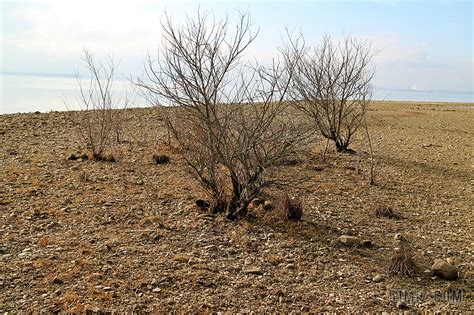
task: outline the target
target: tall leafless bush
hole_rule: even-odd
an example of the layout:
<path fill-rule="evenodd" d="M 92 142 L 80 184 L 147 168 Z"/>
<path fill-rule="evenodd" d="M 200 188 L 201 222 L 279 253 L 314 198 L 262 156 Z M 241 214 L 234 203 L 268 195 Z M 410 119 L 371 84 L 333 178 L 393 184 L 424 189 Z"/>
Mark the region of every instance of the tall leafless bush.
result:
<path fill-rule="evenodd" d="M 243 65 L 241 58 L 243 53 L 256 37 L 251 31 L 251 21 L 248 14 L 241 14 L 233 32 L 228 20 L 217 21 L 200 12 L 195 20 L 189 18 L 185 25 L 179 28 L 172 24 L 168 14 L 162 22 L 163 45 L 156 59 L 149 57 L 146 64 L 146 78 L 137 80 L 137 85 L 143 89 L 152 104 L 156 104 L 166 125 L 179 147 L 182 155 L 199 182 L 210 194 L 214 211 L 226 211 L 230 219 L 246 216 L 248 203 L 270 185 L 284 185 L 287 181 L 276 175 L 276 167 L 298 152 L 300 140 L 304 138 L 304 129 L 294 127 L 294 122 L 284 115 L 287 105 L 285 97 L 292 74 L 276 61 L 269 67 Z"/>
<path fill-rule="evenodd" d="M 290 90 L 293 99 L 298 101 L 297 106 L 299 110 L 310 118 L 324 137 L 334 142 L 337 150 L 341 152 L 347 152 L 354 135 L 364 122 L 364 118 L 368 109 L 372 94 L 373 87 L 371 82 L 374 74 L 371 64 L 372 56 L 370 49 L 370 45 L 351 37 L 347 37 L 341 42 L 335 42 L 329 37 L 325 37 L 321 45 L 313 49 L 306 48 L 301 36 L 297 40 L 291 39 L 289 45 L 282 50 L 286 58 L 291 61 L 296 60 L 297 64 Z"/>

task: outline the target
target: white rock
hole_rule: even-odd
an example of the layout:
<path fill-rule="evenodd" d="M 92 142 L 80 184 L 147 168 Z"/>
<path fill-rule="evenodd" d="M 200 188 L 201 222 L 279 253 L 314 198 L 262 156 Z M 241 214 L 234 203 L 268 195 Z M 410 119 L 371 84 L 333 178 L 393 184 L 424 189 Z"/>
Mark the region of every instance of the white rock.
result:
<path fill-rule="evenodd" d="M 341 235 L 338 239 L 339 242 L 345 245 L 349 246 L 353 246 L 360 245 L 361 241 L 360 238 L 359 238 L 355 236 L 345 235 Z"/>
<path fill-rule="evenodd" d="M 442 259 L 438 259 L 433 265 L 431 269 L 435 275 L 442 279 L 449 280 L 456 280 L 458 277 L 458 271 L 456 267 L 448 263 L 446 260 Z"/>
<path fill-rule="evenodd" d="M 380 275 L 375 275 L 372 279 L 373 282 L 378 283 L 383 281 L 385 279 Z"/>

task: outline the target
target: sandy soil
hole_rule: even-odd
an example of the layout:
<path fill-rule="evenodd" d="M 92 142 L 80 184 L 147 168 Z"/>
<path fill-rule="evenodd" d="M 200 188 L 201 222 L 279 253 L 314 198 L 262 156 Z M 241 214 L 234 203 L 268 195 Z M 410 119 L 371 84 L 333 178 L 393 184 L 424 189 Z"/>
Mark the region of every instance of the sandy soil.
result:
<path fill-rule="evenodd" d="M 177 154 L 163 145 L 165 137 L 155 112 L 150 109 L 125 110 L 125 142 L 114 146 L 113 153 L 119 162 L 68 161 L 67 156 L 85 152 L 65 112 L 0 115 L 0 312 L 39 311 L 282 311 L 349 311 L 450 310 L 466 312 L 473 309 L 473 261 L 474 249 L 473 180 L 474 104 L 412 103 L 383 102 L 374 104 L 369 115 L 370 129 L 378 163 L 376 185 L 368 185 L 367 143 L 361 139 L 352 145 L 359 155 L 342 155 L 332 151 L 322 160 L 322 144 L 315 145 L 304 163 L 286 166 L 284 170 L 290 174 L 309 176 L 312 180 L 303 188 L 288 190 L 302 199 L 304 206 L 303 221 L 297 222 L 273 221 L 268 213 L 256 212 L 253 218 L 230 223 L 221 216 L 213 217 L 195 208 L 194 201 L 205 196 Z M 386 261 L 395 250 L 394 236 L 400 232 L 410 243 L 421 271 L 416 277 L 388 276 L 385 271 Z M 428 271 L 435 259 L 452 257 L 460 275 L 457 281 L 445 281 L 434 276 Z M 352 234 L 372 241 L 373 247 L 345 247 L 334 241 L 342 234 Z M 373 208 L 380 203 L 388 204 L 401 216 L 399 220 L 374 217 Z M 169 154 L 171 163 L 154 166 L 151 156 L 156 153 Z"/>

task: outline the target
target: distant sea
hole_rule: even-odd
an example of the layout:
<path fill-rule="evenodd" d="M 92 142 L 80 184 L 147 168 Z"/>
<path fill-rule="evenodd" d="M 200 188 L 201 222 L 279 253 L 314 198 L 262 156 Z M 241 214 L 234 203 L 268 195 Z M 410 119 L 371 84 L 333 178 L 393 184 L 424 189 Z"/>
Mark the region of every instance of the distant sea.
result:
<path fill-rule="evenodd" d="M 79 105 L 76 78 L 71 76 L 50 76 L 1 74 L 0 79 L 0 114 L 5 114 L 40 111 L 41 112 L 75 110 L 80 109 Z M 407 90 L 376 89 L 373 96 L 373 100 L 414 101 L 439 102 L 474 102 L 474 93 L 461 94 L 441 92 L 426 92 Z M 118 101 L 122 100 L 125 96 L 125 91 L 131 89 L 131 85 L 126 79 L 121 80 L 115 80 L 113 94 Z M 146 106 L 146 102 L 138 96 L 133 107 L 137 107 Z M 63 103 L 67 102 L 68 106 Z"/>

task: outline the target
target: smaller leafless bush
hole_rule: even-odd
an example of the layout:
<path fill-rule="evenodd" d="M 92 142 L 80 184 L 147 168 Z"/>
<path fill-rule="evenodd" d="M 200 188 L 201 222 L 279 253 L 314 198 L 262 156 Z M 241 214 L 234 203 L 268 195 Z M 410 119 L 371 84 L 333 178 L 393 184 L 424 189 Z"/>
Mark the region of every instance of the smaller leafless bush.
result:
<path fill-rule="evenodd" d="M 165 164 L 169 162 L 170 160 L 170 158 L 166 155 L 155 154 L 154 156 L 153 154 L 153 160 L 155 163 L 156 164 Z"/>
<path fill-rule="evenodd" d="M 326 36 L 320 46 L 312 48 L 306 47 L 302 34 L 298 38 L 293 38 L 289 35 L 289 45 L 283 48 L 282 52 L 288 62 L 292 66 L 296 63 L 292 80 L 289 90 L 297 108 L 312 121 L 314 125 L 327 140 L 333 141 L 338 152 L 355 154 L 355 151 L 348 148 L 359 128 L 363 125 L 371 100 L 373 87 L 372 82 L 374 71 L 371 66 L 373 57 L 370 44 L 352 37 L 346 37 L 341 43 Z"/>
<path fill-rule="evenodd" d="M 401 217 L 389 206 L 385 204 L 380 204 L 376 206 L 373 211 L 376 217 L 381 217 L 397 219 Z"/>
<path fill-rule="evenodd" d="M 389 275 L 399 275 L 413 277 L 418 273 L 419 269 L 410 251 L 403 248 L 397 248 L 397 249 L 393 255 L 388 260 L 386 268 Z"/>
<path fill-rule="evenodd" d="M 282 213 L 285 219 L 285 220 L 296 221 L 300 221 L 303 214 L 303 208 L 301 200 L 297 198 L 291 198 L 288 194 L 284 194 L 278 201 L 277 205 L 277 209 Z"/>
<path fill-rule="evenodd" d="M 79 102 L 79 112 L 71 112 L 69 116 L 77 131 L 81 140 L 86 148 L 90 151 L 92 159 L 96 161 L 104 161 L 115 162 L 115 160 L 104 154 L 111 149 L 112 144 L 112 139 L 114 136 L 117 143 L 122 142 L 122 136 L 125 122 L 123 110 L 119 110 L 120 106 L 126 108 L 132 105 L 131 95 L 127 92 L 124 100 L 119 101 L 113 94 L 113 88 L 116 65 L 113 59 L 109 56 L 104 62 L 96 61 L 91 52 L 85 49 L 82 57 L 85 67 L 87 79 L 82 79 L 80 75 L 76 73 L 76 78 L 78 86 Z M 69 103 L 64 101 L 66 107 L 70 109 Z"/>

